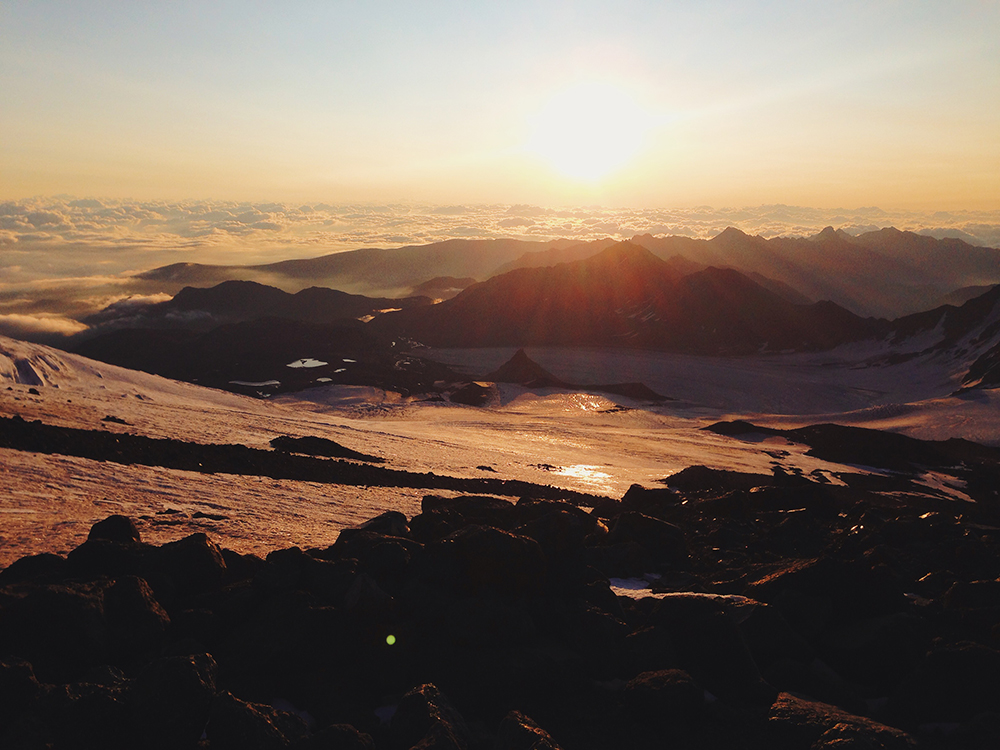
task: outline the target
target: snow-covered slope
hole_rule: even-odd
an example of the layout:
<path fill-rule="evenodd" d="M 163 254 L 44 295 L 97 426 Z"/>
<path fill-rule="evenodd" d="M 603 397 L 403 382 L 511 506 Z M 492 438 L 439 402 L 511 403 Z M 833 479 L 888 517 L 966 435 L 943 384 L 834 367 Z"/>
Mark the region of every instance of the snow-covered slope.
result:
<path fill-rule="evenodd" d="M 776 438 L 750 442 L 699 429 L 717 420 L 739 416 L 758 423 L 784 426 L 829 421 L 890 429 L 925 438 L 963 437 L 1000 444 L 1000 413 L 994 391 L 977 391 L 960 398 L 929 398 L 940 390 L 946 371 L 910 361 L 899 368 L 851 367 L 848 360 L 798 357 L 728 360 L 664 355 L 633 361 L 595 351 L 531 350 L 531 356 L 562 379 L 598 382 L 616 380 L 600 372 L 603 363 L 616 366 L 617 379 L 642 380 L 636 368 L 660 375 L 654 389 L 682 400 L 654 407 L 619 397 L 508 385 L 497 386 L 494 406 L 485 409 L 407 399 L 377 389 L 339 386 L 312 389 L 275 400 L 257 400 L 102 364 L 46 347 L 0 337 L 0 414 L 57 425 L 208 443 L 235 443 L 263 449 L 277 434 L 325 436 L 357 451 L 382 456 L 390 468 L 460 477 L 516 479 L 620 498 L 633 482 L 655 487 L 657 481 L 696 463 L 736 471 L 768 473 L 775 467 L 833 480 L 846 467 L 806 456 L 807 447 Z M 138 519 L 145 539 L 157 543 L 203 530 L 235 550 L 262 552 L 282 546 L 322 546 L 332 543 L 341 528 L 391 508 L 415 514 L 424 490 L 383 489 L 201 473 L 0 449 L 0 566 L 33 551 L 67 551 L 82 541 L 93 522 L 117 511 Z M 507 350 L 490 363 L 482 351 L 477 367 L 487 372 L 512 354 Z"/>

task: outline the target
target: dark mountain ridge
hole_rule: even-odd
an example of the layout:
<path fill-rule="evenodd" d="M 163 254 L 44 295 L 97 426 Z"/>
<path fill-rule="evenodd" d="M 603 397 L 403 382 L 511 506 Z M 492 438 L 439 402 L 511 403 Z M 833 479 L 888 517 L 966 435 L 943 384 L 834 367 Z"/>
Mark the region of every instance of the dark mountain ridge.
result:
<path fill-rule="evenodd" d="M 423 296 L 398 299 L 369 297 L 321 287 L 310 287 L 293 294 L 274 287 L 251 281 L 230 280 L 209 288 L 185 287 L 168 301 L 139 308 L 113 305 L 86 319 L 92 329 L 76 339 L 85 339 L 114 328 L 182 328 L 206 331 L 221 324 L 243 322 L 269 317 L 314 324 L 331 324 L 341 320 L 369 318 L 387 309 L 398 309 L 431 304 L 433 300 Z"/>
<path fill-rule="evenodd" d="M 572 346 L 619 346 L 699 353 L 743 354 L 761 350 L 821 349 L 874 334 L 882 324 L 862 319 L 832 303 L 796 306 L 733 269 L 709 268 L 685 275 L 638 244 L 621 242 L 589 258 L 552 267 L 518 269 L 473 286 L 440 305 L 385 314 L 371 323 L 377 329 L 409 337 L 432 346 L 514 346 L 549 344 Z"/>

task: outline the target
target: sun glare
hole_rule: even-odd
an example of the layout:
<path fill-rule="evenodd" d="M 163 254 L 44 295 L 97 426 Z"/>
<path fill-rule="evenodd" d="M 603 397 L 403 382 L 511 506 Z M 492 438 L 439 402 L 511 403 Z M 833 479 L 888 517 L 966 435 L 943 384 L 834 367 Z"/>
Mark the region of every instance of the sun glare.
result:
<path fill-rule="evenodd" d="M 574 85 L 552 96 L 531 122 L 531 130 L 526 146 L 527 151 L 543 161 L 563 177 L 584 182 L 596 182 L 628 164 L 642 148 L 653 119 L 626 89 L 609 82 L 592 82 Z"/>

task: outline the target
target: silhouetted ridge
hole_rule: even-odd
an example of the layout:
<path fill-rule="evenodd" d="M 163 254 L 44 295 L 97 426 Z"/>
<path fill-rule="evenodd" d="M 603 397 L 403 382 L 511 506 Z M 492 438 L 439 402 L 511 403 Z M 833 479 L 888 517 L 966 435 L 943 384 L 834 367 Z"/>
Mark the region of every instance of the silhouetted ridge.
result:
<path fill-rule="evenodd" d="M 623 241 L 585 260 L 538 268 L 520 268 L 480 283 L 439 305 L 380 316 L 371 325 L 394 336 L 405 336 L 432 346 L 521 346 L 536 345 L 625 347 L 712 354 L 753 352 L 758 350 L 823 349 L 872 334 L 872 323 L 839 308 L 795 305 L 731 268 L 709 268 L 685 275 L 676 270 L 678 264 L 666 262 L 639 245 Z"/>

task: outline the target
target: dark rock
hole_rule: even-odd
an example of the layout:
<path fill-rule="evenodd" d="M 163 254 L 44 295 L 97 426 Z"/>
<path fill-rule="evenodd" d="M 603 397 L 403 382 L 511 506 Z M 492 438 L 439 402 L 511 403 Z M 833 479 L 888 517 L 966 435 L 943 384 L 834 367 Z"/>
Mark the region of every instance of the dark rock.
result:
<path fill-rule="evenodd" d="M 33 709 L 35 703 L 43 694 L 43 688 L 36 678 L 31 664 L 25 660 L 13 657 L 0 659 L 0 736 L 5 727 Z"/>
<path fill-rule="evenodd" d="M 528 643 L 536 634 L 535 624 L 530 614 L 522 609 L 495 598 L 487 596 L 460 599 L 447 607 L 443 627 L 452 642 L 465 646 L 502 648 Z"/>
<path fill-rule="evenodd" d="M 248 703 L 225 692 L 217 696 L 211 707 L 211 714 L 205 731 L 212 747 L 224 750 L 280 750 L 293 742 L 304 740 L 309 735 L 305 721 L 293 714 L 278 711 L 267 705 Z"/>
<path fill-rule="evenodd" d="M 309 591 L 325 603 L 340 605 L 354 581 L 356 573 L 356 562 L 352 559 L 327 561 L 306 553 L 297 547 L 269 552 L 264 565 L 253 575 L 253 588 L 268 596 L 289 590 Z"/>
<path fill-rule="evenodd" d="M 652 626 L 643 628 L 632 632 L 626 637 L 624 647 L 624 658 L 628 674 L 635 674 L 673 669 L 679 666 L 679 660 L 676 649 L 667 629 L 659 626 Z"/>
<path fill-rule="evenodd" d="M 122 689 L 116 686 L 108 686 L 85 682 L 54 688 L 47 698 L 44 715 L 57 747 L 80 748 L 96 747 L 126 750 L 132 739 L 129 732 L 128 715 Z"/>
<path fill-rule="evenodd" d="M 523 596 L 539 592 L 544 585 L 546 577 L 546 563 L 541 548 L 535 540 L 486 526 L 472 525 L 459 530 L 427 549 L 437 580 L 443 584 L 450 580 L 458 592 L 468 594 L 493 592 L 500 595 Z"/>
<path fill-rule="evenodd" d="M 649 624 L 665 628 L 676 648 L 681 667 L 704 687 L 720 699 L 753 707 L 769 706 L 777 693 L 765 683 L 733 618 L 727 613 L 723 597 L 693 594 L 668 594 L 658 601 L 649 617 Z M 742 606 L 753 606 L 752 602 L 746 603 L 740 602 Z"/>
<path fill-rule="evenodd" d="M 369 621 L 382 621 L 387 618 L 391 610 L 393 603 L 392 597 L 383 590 L 375 580 L 362 572 L 356 576 L 352 585 L 345 595 L 344 600 L 344 608 L 356 616 Z"/>
<path fill-rule="evenodd" d="M 134 542 L 141 543 L 141 535 L 131 518 L 121 515 L 112 515 L 94 524 L 88 535 L 88 539 L 102 539 L 114 542 L 127 543 Z"/>
<path fill-rule="evenodd" d="M 980 580 L 968 582 L 958 581 L 948 588 L 944 595 L 943 602 L 946 608 L 959 610 L 966 609 L 982 609 L 995 610 L 1000 609 L 1000 580 Z"/>
<path fill-rule="evenodd" d="M 58 582 L 67 576 L 69 569 L 66 559 L 58 555 L 47 553 L 22 557 L 0 571 L 0 585 L 27 581 Z"/>
<path fill-rule="evenodd" d="M 908 614 L 899 613 L 884 616 L 856 620 L 833 629 L 824 636 L 820 645 L 825 660 L 840 674 L 849 680 L 885 691 L 913 669 L 926 652 L 929 642 L 920 619 Z"/>
<path fill-rule="evenodd" d="M 781 659 L 790 659 L 806 664 L 810 663 L 815 655 L 815 651 L 788 623 L 779 611 L 772 606 L 755 602 L 754 606 L 745 608 L 738 624 L 739 628 L 756 664 L 763 671 L 773 663 Z"/>
<path fill-rule="evenodd" d="M 657 559 L 674 562 L 680 561 L 688 557 L 683 529 L 675 525 L 634 511 L 629 511 L 618 516 L 606 540 L 607 545 L 630 542 L 638 544 Z"/>
<path fill-rule="evenodd" d="M 415 747 L 426 748 L 454 748 L 458 750 L 466 750 L 472 740 L 472 735 L 463 718 L 439 689 L 434 684 L 424 684 L 413 689 L 403 696 L 392 719 L 390 727 L 391 747 L 397 750 L 408 750 Z"/>
<path fill-rule="evenodd" d="M 475 382 L 471 382 L 464 385 L 450 393 L 450 400 L 455 403 L 479 407 L 486 405 L 490 401 L 493 391 L 489 386 L 480 384 Z"/>
<path fill-rule="evenodd" d="M 119 579 L 104 591 L 104 609 L 107 622 L 113 656 L 118 660 L 127 662 L 143 654 L 154 652 L 162 646 L 170 623 L 170 618 L 157 601 L 146 581 L 140 578 L 126 576 Z"/>
<path fill-rule="evenodd" d="M 345 458 L 370 462 L 381 462 L 385 459 L 361 453 L 348 448 L 330 439 L 313 436 L 296 437 L 286 436 L 280 436 L 271 440 L 270 444 L 275 450 L 290 453 L 297 453 L 312 456 L 339 458 Z"/>
<path fill-rule="evenodd" d="M 217 667 L 211 656 L 204 654 L 195 656 L 166 657 L 154 661 L 139 674 L 130 686 L 127 699 L 134 735 L 139 739 L 138 746 L 153 748 L 172 748 L 190 745 L 198 741 L 207 724 L 216 692 L 215 684 Z"/>
<path fill-rule="evenodd" d="M 107 583 L 34 586 L 5 604 L 0 612 L 0 642 L 7 653 L 30 661 L 39 680 L 50 683 L 68 683 L 77 679 L 90 669 L 106 661 L 108 649 L 108 632 L 104 614 L 103 590 Z"/>
<path fill-rule="evenodd" d="M 357 559 L 357 569 L 374 579 L 385 590 L 395 592 L 402 584 L 413 555 L 418 553 L 423 548 L 420 543 L 406 538 L 382 535 L 376 532 L 358 528 L 343 529 L 335 544 L 323 553 L 326 558 Z"/>
<path fill-rule="evenodd" d="M 556 508 L 526 522 L 515 528 L 514 533 L 531 538 L 538 542 L 550 565 L 579 565 L 579 559 L 584 547 L 585 540 L 595 527 L 594 521 L 585 514 L 560 508 Z"/>
<path fill-rule="evenodd" d="M 659 488 L 649 489 L 637 484 L 633 484 L 621 499 L 619 511 L 624 512 L 632 511 L 664 520 L 669 520 L 675 516 L 683 498 L 677 491 L 671 488 Z"/>
<path fill-rule="evenodd" d="M 702 718 L 704 705 L 704 692 L 686 672 L 675 668 L 657 671 L 643 672 L 628 682 L 623 693 L 623 702 L 636 723 L 651 723 L 660 728 L 681 726 L 689 726 Z"/>
<path fill-rule="evenodd" d="M 901 591 L 894 587 L 891 581 L 864 560 L 842 560 L 827 556 L 813 559 L 793 560 L 777 571 L 768 575 L 747 587 L 746 594 L 756 599 L 776 605 L 792 626 L 809 639 L 815 634 L 815 627 L 801 626 L 805 617 L 799 605 L 812 606 L 810 602 L 818 598 L 826 599 L 829 604 L 829 615 L 843 619 L 861 617 L 875 617 L 905 610 L 908 603 Z"/>
<path fill-rule="evenodd" d="M 830 705 L 797 697 L 787 693 L 780 693 L 767 718 L 775 748 L 805 748 L 825 737 L 825 744 L 819 747 L 834 749 L 841 746 L 832 741 L 838 737 L 849 739 L 853 744 L 842 743 L 844 747 L 873 747 L 882 750 L 910 750 L 916 747 L 916 742 L 905 732 L 847 712 Z"/>
<path fill-rule="evenodd" d="M 148 549 L 145 545 L 131 541 L 123 542 L 97 538 L 87 540 L 67 554 L 67 568 L 74 576 L 93 578 L 102 576 L 113 577 L 128 575 L 143 577 L 147 575 L 146 553 Z"/>
<path fill-rule="evenodd" d="M 161 579 L 169 582 L 169 595 L 183 597 L 193 596 L 220 587 L 226 576 L 226 565 L 221 549 L 203 533 L 196 533 L 177 541 L 168 543 L 152 549 L 149 555 L 150 568 L 152 572 L 154 588 Z"/>
<path fill-rule="evenodd" d="M 317 733 L 296 743 L 292 746 L 293 750 L 375 750 L 376 746 L 370 735 L 359 731 L 353 726 L 346 724 L 335 724 L 329 726 Z"/>
<path fill-rule="evenodd" d="M 1000 651 L 970 642 L 962 642 L 952 645 L 940 645 L 929 652 L 912 673 L 903 679 L 889 697 L 887 713 L 895 723 L 908 727 L 929 723 L 968 721 L 978 714 L 989 712 L 1000 713 Z"/>
<path fill-rule="evenodd" d="M 858 689 L 845 680 L 819 659 L 815 659 L 807 664 L 784 657 L 774 662 L 762 673 L 767 682 L 782 692 L 787 692 L 835 706 L 851 713 L 862 715 L 867 713 L 867 705 Z"/>
<path fill-rule="evenodd" d="M 773 481 L 772 475 L 746 473 L 713 469 L 699 465 L 688 467 L 672 475 L 665 481 L 669 487 L 683 492 L 695 492 L 709 490 L 748 490 L 755 487 L 770 485 Z"/>
<path fill-rule="evenodd" d="M 383 513 L 355 526 L 354 528 L 389 536 L 402 537 L 409 537 L 409 531 L 406 516 L 401 512 L 389 510 Z"/>
<path fill-rule="evenodd" d="M 427 495 L 422 498 L 421 505 L 421 512 L 444 512 L 457 515 L 467 524 L 491 525 L 501 527 L 505 525 L 506 519 L 511 517 L 515 507 L 511 502 L 499 498 L 487 496 L 463 495 L 451 498 L 432 495 Z"/>
<path fill-rule="evenodd" d="M 555 742 L 549 734 L 528 717 L 517 711 L 511 711 L 501 723 L 498 731 L 495 750 L 561 750 L 560 746 Z"/>

